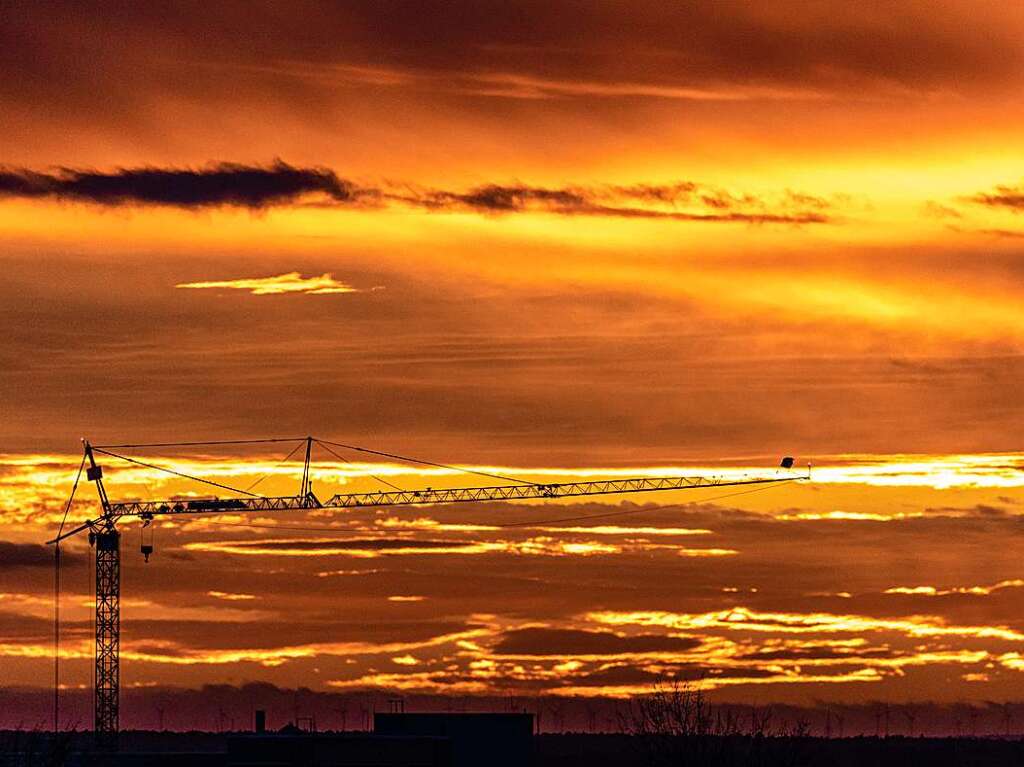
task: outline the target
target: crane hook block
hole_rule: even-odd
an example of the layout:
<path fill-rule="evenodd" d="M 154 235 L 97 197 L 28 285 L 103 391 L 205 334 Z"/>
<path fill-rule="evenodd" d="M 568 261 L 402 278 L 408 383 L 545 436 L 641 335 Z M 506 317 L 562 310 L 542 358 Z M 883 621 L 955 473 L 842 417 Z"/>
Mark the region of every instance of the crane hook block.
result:
<path fill-rule="evenodd" d="M 141 552 L 144 557 L 144 562 L 148 563 L 150 555 L 152 554 L 154 549 L 153 545 L 149 544 L 141 544 Z"/>

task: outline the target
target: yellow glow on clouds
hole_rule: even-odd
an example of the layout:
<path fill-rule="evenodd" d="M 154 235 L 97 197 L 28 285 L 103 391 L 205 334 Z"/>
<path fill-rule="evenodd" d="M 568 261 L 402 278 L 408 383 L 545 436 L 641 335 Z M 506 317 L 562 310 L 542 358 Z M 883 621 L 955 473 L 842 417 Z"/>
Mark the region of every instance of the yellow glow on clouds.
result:
<path fill-rule="evenodd" d="M 1024 487 L 1024 453 L 994 453 L 988 454 L 938 455 L 838 455 L 821 457 L 810 474 L 814 484 L 858 484 L 887 487 L 974 488 L 1001 488 Z M 44 500 L 50 502 L 65 500 L 81 456 L 73 454 L 0 454 L 0 500 L 11 508 Z M 762 466 L 717 467 L 694 465 L 613 468 L 585 467 L 531 467 L 467 465 L 468 470 L 516 475 L 543 481 L 558 479 L 582 481 L 605 478 L 676 476 L 716 477 L 727 481 L 759 476 L 776 476 L 775 469 Z M 269 481 L 297 482 L 298 464 L 281 464 L 280 459 L 240 456 L 212 457 L 152 456 L 147 461 L 229 484 L 267 476 Z M 343 486 L 355 480 L 369 480 L 370 475 L 430 479 L 446 477 L 459 479 L 457 486 L 472 484 L 463 472 L 440 468 L 416 467 L 405 464 L 313 460 L 310 475 L 322 487 Z M 175 478 L 167 473 L 102 457 L 108 484 L 142 493 L 146 487 L 202 495 L 200 486 Z M 803 476 L 779 472 L 777 477 Z"/>
<path fill-rule="evenodd" d="M 291 272 L 280 275 L 262 278 L 242 278 L 230 280 L 183 283 L 174 286 L 180 289 L 212 289 L 245 290 L 255 295 L 277 295 L 289 293 L 298 293 L 310 295 L 336 294 L 357 292 L 357 289 L 346 283 L 337 280 L 329 273 L 311 277 L 304 277 L 298 272 Z"/>
<path fill-rule="evenodd" d="M 616 626 L 632 625 L 665 627 L 677 630 L 697 630 L 720 629 L 731 631 L 806 634 L 821 633 L 858 633 L 885 631 L 898 633 L 913 637 L 938 637 L 947 636 L 995 639 L 1017 642 L 1024 641 L 1024 634 L 1003 626 L 963 626 L 947 625 L 942 618 L 935 616 L 912 616 L 899 619 L 884 619 L 867 616 L 812 613 L 759 612 L 741 606 L 727 610 L 697 614 L 686 614 L 657 611 L 620 612 L 608 611 L 587 613 L 587 619 L 600 624 Z"/>
<path fill-rule="evenodd" d="M 475 555 L 493 553 L 533 556 L 551 556 L 568 555 L 581 556 L 610 555 L 659 549 L 672 550 L 685 557 L 718 557 L 735 555 L 739 551 L 722 548 L 692 548 L 641 542 L 614 544 L 598 541 L 565 541 L 543 535 L 523 540 L 422 542 L 418 544 L 415 539 L 388 541 L 371 538 L 346 541 L 329 538 L 269 539 L 232 541 L 197 541 L 185 543 L 182 548 L 190 551 L 213 552 L 247 556 L 311 557 L 340 556 L 368 559 L 390 556 L 417 555 Z"/>
<path fill-rule="evenodd" d="M 1018 579 L 1012 579 L 999 582 L 990 586 L 980 586 L 941 588 L 933 586 L 895 587 L 884 590 L 885 594 L 924 596 L 966 595 L 987 596 L 997 591 L 1009 588 L 1024 587 L 1024 580 Z"/>

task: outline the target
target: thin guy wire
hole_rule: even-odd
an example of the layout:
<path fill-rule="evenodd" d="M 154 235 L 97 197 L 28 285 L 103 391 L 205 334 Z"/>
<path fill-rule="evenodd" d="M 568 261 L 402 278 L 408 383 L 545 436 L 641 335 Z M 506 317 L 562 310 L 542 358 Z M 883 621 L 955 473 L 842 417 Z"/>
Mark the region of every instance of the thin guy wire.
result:
<path fill-rule="evenodd" d="M 258 498 L 262 497 L 257 494 L 202 478 L 157 465 L 148 463 L 111 452 L 94 446 L 94 451 L 132 463 L 156 470 L 161 471 L 187 479 L 216 487 L 236 493 Z"/>
<path fill-rule="evenodd" d="M 301 441 L 286 456 L 273 467 L 273 469 L 277 469 L 284 464 L 301 448 L 303 443 Z M 267 473 L 260 477 L 248 486 L 246 487 L 245 491 L 247 492 L 251 491 L 254 487 L 269 477 L 271 473 Z"/>
<path fill-rule="evenodd" d="M 339 460 L 347 464 L 353 463 L 337 453 L 318 439 L 313 439 L 317 444 Z M 404 489 L 374 474 L 367 474 L 372 478 L 396 491 L 405 492 Z"/>
<path fill-rule="evenodd" d="M 370 449 L 324 440 L 317 441 L 345 449 L 381 456 L 418 464 L 460 472 L 529 485 L 536 485 L 537 483 L 514 477 L 484 472 L 457 466 L 448 465 Z"/>
<path fill-rule="evenodd" d="M 222 440 L 178 442 L 125 444 L 93 445 L 94 449 L 110 449 L 146 448 L 157 447 L 181 447 L 223 445 L 254 444 L 289 442 L 304 440 L 305 436 L 295 438 L 277 438 L 234 440 Z"/>

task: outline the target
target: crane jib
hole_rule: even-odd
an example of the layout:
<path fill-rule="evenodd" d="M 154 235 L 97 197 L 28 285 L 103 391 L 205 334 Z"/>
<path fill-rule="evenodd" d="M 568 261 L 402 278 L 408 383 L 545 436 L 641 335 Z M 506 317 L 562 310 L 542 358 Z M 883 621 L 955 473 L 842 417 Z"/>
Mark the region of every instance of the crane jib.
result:
<path fill-rule="evenodd" d="M 775 483 L 794 480 L 792 475 L 734 479 L 722 477 L 666 477 L 615 479 L 585 482 L 541 484 L 504 485 L 498 486 L 439 489 L 427 489 L 345 494 L 337 494 L 322 503 L 311 493 L 305 496 L 259 497 L 246 498 L 111 502 L 108 509 L 110 517 L 242 512 L 281 511 L 317 508 L 351 508 L 512 500 L 546 499 L 581 496 L 709 487 Z"/>

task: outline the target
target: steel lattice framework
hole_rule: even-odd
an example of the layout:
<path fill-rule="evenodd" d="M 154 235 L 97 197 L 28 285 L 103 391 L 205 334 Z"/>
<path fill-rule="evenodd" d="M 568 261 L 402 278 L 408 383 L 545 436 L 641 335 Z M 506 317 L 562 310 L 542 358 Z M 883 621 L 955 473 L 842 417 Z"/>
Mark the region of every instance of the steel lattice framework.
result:
<path fill-rule="evenodd" d="M 355 508 L 476 502 L 495 500 L 522 500 L 644 492 L 653 491 L 780 482 L 780 478 L 748 479 L 734 479 L 696 476 L 685 477 L 628 478 L 585 482 L 516 485 L 372 492 L 367 493 L 337 494 L 322 502 L 315 495 L 225 499 L 113 502 L 109 504 L 110 517 L 137 516 L 147 518 L 164 515 L 302 510 L 316 508 Z"/>
<path fill-rule="evenodd" d="M 120 620 L 119 600 L 120 596 L 120 533 L 112 527 L 94 534 L 94 544 L 96 548 L 95 657 L 94 700 L 94 726 L 97 736 L 104 742 L 116 737 L 119 727 L 119 654 Z"/>

